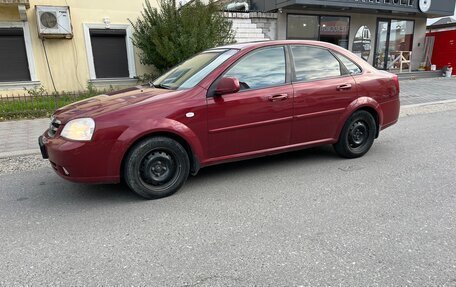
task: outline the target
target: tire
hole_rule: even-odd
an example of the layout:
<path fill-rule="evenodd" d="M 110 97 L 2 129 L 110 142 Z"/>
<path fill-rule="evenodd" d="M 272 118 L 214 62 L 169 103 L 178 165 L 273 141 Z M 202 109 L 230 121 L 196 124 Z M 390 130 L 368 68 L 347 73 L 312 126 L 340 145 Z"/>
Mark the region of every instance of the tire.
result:
<path fill-rule="evenodd" d="M 368 112 L 364 110 L 360 110 L 355 112 L 354 112 L 346 122 L 341 132 L 338 142 L 333 145 L 336 152 L 339 156 L 346 158 L 357 158 L 362 156 L 367 153 L 373 144 L 376 135 L 377 129 L 376 123 L 374 117 Z"/>
<path fill-rule="evenodd" d="M 124 166 L 124 175 L 125 181 L 132 191 L 147 199 L 156 199 L 166 197 L 171 195 L 178 191 L 183 185 L 188 177 L 190 168 L 189 156 L 181 144 L 167 137 L 153 137 L 141 141 L 134 146 L 127 154 Z"/>

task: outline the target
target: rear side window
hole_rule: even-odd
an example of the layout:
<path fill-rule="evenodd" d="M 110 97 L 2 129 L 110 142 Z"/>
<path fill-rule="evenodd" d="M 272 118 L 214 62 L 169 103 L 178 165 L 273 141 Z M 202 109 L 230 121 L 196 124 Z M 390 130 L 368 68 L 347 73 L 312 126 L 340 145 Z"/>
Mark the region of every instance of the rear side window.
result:
<path fill-rule="evenodd" d="M 362 72 L 361 68 L 351 60 L 348 58 L 339 53 L 335 53 L 336 55 L 346 68 L 350 74 L 354 75 L 357 74 L 361 74 Z"/>
<path fill-rule="evenodd" d="M 292 46 L 291 48 L 294 60 L 295 67 L 296 81 L 306 81 L 326 78 L 340 76 L 344 73 L 339 61 L 328 51 L 329 50 L 309 46 Z"/>
<path fill-rule="evenodd" d="M 245 56 L 231 68 L 228 71 L 224 76 L 227 77 L 234 77 L 238 79 L 241 86 L 241 90 L 265 88 L 284 84 L 286 80 L 286 73 L 285 54 L 284 47 L 280 46 L 281 47 L 274 47 L 266 48 L 251 52 Z"/>

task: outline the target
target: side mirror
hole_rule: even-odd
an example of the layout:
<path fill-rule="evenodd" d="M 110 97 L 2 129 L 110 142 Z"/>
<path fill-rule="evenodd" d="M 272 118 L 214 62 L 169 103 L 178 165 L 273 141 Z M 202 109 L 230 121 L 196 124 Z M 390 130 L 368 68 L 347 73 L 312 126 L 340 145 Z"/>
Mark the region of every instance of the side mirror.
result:
<path fill-rule="evenodd" d="M 222 77 L 217 86 L 215 91 L 215 95 L 221 95 L 238 92 L 240 89 L 240 84 L 238 79 L 233 77 Z"/>

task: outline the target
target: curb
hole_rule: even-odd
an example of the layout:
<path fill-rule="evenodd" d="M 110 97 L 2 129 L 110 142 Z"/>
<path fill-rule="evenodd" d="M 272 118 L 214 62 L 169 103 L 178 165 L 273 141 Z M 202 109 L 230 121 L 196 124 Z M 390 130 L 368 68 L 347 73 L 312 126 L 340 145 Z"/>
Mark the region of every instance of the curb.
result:
<path fill-rule="evenodd" d="M 426 106 L 433 105 L 443 104 L 452 103 L 456 103 L 456 99 L 451 99 L 453 100 L 446 100 L 430 102 L 422 103 L 418 104 L 414 104 L 401 106 L 401 109 L 406 108 L 404 109 L 411 108 Z"/>
<path fill-rule="evenodd" d="M 424 114 L 428 114 L 432 113 L 448 111 L 456 109 L 456 100 L 446 100 L 442 101 L 438 101 L 425 103 L 401 106 L 399 118 L 405 117 Z"/>

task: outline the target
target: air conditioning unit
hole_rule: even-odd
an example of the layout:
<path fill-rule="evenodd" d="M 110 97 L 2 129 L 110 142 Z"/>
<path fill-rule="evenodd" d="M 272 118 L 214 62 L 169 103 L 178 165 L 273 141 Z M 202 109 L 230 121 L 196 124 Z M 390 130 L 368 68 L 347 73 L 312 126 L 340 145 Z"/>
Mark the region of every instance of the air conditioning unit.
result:
<path fill-rule="evenodd" d="M 42 39 L 47 38 L 62 38 L 71 39 L 73 36 L 69 7 L 67 6 L 35 6 L 36 10 L 38 26 L 39 37 Z"/>

